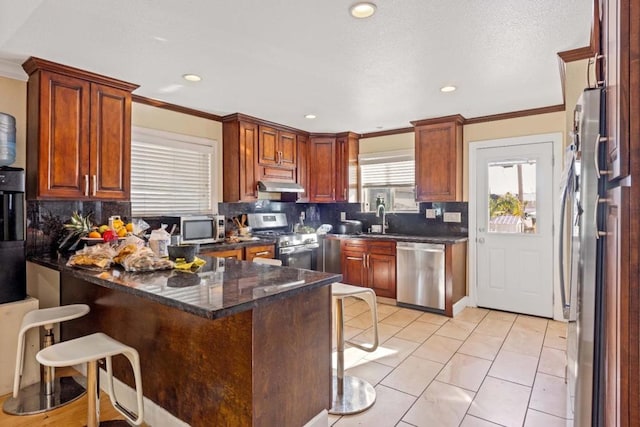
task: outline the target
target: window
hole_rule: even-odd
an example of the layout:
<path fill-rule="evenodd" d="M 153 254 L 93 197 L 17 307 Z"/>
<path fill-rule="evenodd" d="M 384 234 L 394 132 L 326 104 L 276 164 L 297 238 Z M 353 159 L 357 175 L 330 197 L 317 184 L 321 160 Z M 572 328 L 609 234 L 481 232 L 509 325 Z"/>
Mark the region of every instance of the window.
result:
<path fill-rule="evenodd" d="M 132 215 L 140 216 L 211 213 L 214 202 L 217 207 L 217 199 L 212 182 L 212 166 L 216 161 L 217 141 L 155 130 L 135 127 L 132 130 L 131 157 L 131 205 Z"/>
<path fill-rule="evenodd" d="M 418 212 L 418 204 L 415 200 L 415 162 L 413 149 L 399 151 L 365 154 L 359 155 L 361 191 L 363 206 L 362 211 L 376 211 L 376 200 L 381 196 L 388 211 L 399 212 Z"/>

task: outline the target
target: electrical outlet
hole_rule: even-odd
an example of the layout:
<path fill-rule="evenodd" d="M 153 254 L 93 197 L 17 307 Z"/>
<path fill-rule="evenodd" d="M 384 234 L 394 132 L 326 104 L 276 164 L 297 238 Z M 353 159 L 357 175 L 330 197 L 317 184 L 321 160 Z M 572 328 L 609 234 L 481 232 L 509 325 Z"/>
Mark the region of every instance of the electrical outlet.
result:
<path fill-rule="evenodd" d="M 346 220 L 346 212 L 340 212 L 340 220 L 342 221 Z"/>
<path fill-rule="evenodd" d="M 425 214 L 426 218 L 429 219 L 435 219 L 436 217 L 436 209 L 426 209 Z"/>
<path fill-rule="evenodd" d="M 301 220 L 305 220 L 306 216 L 304 211 L 303 210 L 300 214 L 300 218 Z"/>
<path fill-rule="evenodd" d="M 445 212 L 444 215 L 443 221 L 446 222 L 455 222 L 460 223 L 461 221 L 461 213 L 459 212 Z"/>

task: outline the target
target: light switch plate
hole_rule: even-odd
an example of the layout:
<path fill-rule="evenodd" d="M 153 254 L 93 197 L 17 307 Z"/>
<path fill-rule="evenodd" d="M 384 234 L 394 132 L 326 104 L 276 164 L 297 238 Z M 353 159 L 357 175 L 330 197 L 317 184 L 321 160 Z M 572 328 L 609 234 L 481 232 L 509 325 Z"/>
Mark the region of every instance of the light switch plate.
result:
<path fill-rule="evenodd" d="M 346 220 L 346 212 L 340 212 L 340 220 L 342 221 Z"/>
<path fill-rule="evenodd" d="M 459 212 L 445 212 L 444 215 L 443 221 L 446 222 L 455 222 L 460 223 L 461 221 L 461 213 Z"/>
<path fill-rule="evenodd" d="M 436 217 L 436 209 L 426 209 L 425 214 L 426 218 L 429 219 L 435 219 Z"/>

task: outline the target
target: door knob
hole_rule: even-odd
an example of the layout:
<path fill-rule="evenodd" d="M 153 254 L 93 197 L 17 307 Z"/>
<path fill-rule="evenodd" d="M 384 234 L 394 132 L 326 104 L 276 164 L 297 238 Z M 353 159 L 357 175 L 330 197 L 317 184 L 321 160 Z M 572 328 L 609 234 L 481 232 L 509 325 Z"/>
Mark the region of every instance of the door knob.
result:
<path fill-rule="evenodd" d="M 485 242 L 485 239 L 482 237 L 481 237 L 477 239 L 478 243 L 482 243 L 481 244 Z"/>

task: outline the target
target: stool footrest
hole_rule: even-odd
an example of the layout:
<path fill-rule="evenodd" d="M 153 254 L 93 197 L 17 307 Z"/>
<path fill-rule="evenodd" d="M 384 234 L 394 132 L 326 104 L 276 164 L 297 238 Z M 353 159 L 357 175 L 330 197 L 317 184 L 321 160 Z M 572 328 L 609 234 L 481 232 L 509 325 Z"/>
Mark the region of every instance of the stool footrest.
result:
<path fill-rule="evenodd" d="M 13 415 L 31 415 L 40 413 L 60 407 L 77 399 L 86 393 L 86 379 L 81 376 L 76 376 L 72 377 L 59 377 L 54 380 L 54 393 L 48 397 L 45 393 L 45 384 L 39 382 L 21 389 L 17 398 L 11 397 L 6 400 L 3 407 L 4 412 Z"/>
<path fill-rule="evenodd" d="M 334 375 L 332 381 L 333 396 L 331 409 L 329 410 L 329 414 L 343 415 L 354 414 L 361 412 L 369 408 L 375 403 L 376 397 L 376 392 L 372 385 L 363 379 L 357 377 L 346 375 L 342 378 L 343 384 L 343 394 L 339 393 L 338 381 L 341 381 L 338 377 Z"/>

